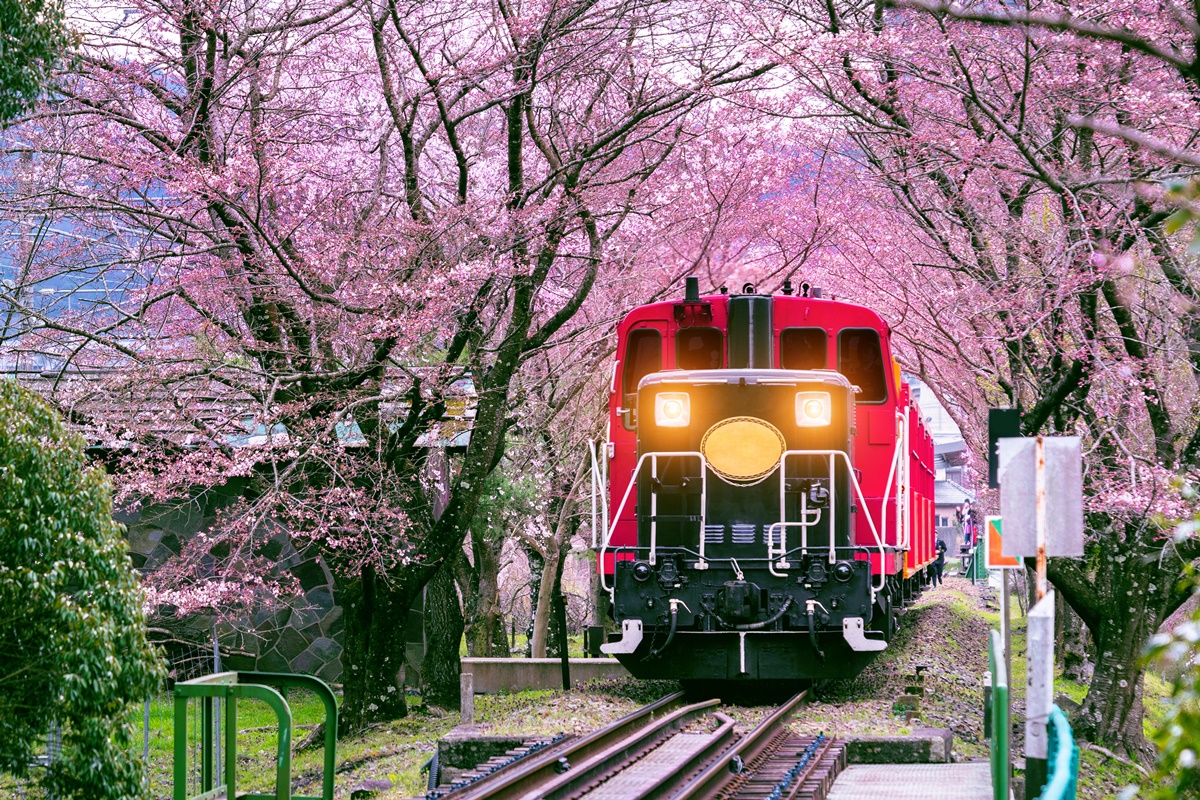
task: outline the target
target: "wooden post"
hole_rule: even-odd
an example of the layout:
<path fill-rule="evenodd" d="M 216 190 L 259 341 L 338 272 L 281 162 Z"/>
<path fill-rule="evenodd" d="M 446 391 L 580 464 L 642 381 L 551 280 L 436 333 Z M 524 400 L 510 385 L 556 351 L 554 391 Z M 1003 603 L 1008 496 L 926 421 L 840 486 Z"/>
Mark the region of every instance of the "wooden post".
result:
<path fill-rule="evenodd" d="M 460 694 L 461 724 L 468 725 L 474 724 L 474 701 L 473 674 L 468 672 L 460 673 Z"/>
<path fill-rule="evenodd" d="M 1036 500 L 1035 523 L 1036 547 L 1037 597 L 1040 602 L 1045 597 L 1047 590 L 1046 565 L 1046 517 L 1045 443 L 1042 435 L 1036 436 L 1035 455 L 1036 466 L 1035 471 Z"/>
<path fill-rule="evenodd" d="M 1027 618 L 1027 655 L 1028 659 L 1026 701 L 1025 743 L 1026 761 L 1026 797 L 1039 797 L 1046 783 L 1048 746 L 1047 723 L 1053 702 L 1055 661 L 1054 654 L 1055 623 L 1054 616 L 1054 592 L 1050 591 L 1030 611 Z"/>

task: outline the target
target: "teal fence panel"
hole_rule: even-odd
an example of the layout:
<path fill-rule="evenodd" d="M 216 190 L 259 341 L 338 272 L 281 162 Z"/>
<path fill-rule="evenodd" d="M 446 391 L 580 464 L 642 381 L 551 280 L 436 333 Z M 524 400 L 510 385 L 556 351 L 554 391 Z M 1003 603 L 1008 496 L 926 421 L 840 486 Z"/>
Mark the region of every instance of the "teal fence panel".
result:
<path fill-rule="evenodd" d="M 1079 749 L 1074 741 L 1072 729 L 1066 716 L 1058 706 L 1054 705 L 1051 710 L 1048 722 L 1047 782 L 1039 800 L 1075 800 L 1076 796 L 1079 764 Z"/>
<path fill-rule="evenodd" d="M 988 578 L 988 571 L 986 567 L 985 539 L 981 538 L 976 543 L 973 552 L 970 575 L 972 582 L 986 582 Z"/>

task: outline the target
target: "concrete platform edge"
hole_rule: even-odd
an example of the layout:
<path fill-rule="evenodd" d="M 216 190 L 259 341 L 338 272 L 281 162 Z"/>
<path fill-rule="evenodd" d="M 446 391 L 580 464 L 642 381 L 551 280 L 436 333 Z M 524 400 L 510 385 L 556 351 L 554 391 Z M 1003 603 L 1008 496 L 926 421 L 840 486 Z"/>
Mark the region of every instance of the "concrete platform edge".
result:
<path fill-rule="evenodd" d="M 471 673 L 473 677 L 473 690 L 475 694 L 490 694 L 538 689 L 562 689 L 561 659 L 497 658 L 467 658 L 461 659 L 461 669 L 463 673 Z M 575 685 L 597 679 L 629 678 L 630 674 L 616 659 L 570 658 L 569 662 L 571 682 Z"/>
<path fill-rule="evenodd" d="M 953 746 L 953 735 L 949 729 L 921 728 L 908 735 L 894 736 L 873 735 L 843 736 L 837 737 L 847 744 L 847 764 L 905 764 L 948 763 L 952 760 Z"/>

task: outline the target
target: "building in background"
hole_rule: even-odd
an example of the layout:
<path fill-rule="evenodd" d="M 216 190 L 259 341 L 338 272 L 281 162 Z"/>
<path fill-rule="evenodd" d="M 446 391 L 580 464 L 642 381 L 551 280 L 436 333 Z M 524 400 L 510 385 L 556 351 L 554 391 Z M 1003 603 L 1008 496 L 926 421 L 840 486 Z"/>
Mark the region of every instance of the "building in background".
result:
<path fill-rule="evenodd" d="M 915 376 L 905 375 L 913 395 L 920 407 L 927 427 L 934 439 L 935 491 L 935 516 L 938 538 L 946 543 L 950 556 L 960 553 L 969 532 L 973 544 L 975 532 L 970 522 L 970 510 L 976 498 L 975 478 L 970 469 L 967 446 L 959 428 L 931 390 Z"/>

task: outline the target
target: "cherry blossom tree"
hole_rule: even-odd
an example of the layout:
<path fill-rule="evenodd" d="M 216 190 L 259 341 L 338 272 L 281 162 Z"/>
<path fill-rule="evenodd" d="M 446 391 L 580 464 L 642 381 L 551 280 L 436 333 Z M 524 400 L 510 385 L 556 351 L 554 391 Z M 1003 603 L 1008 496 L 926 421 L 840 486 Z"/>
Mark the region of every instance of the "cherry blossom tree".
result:
<path fill-rule="evenodd" d="M 251 483 L 241 506 L 195 550 L 190 584 L 171 587 L 178 605 L 227 605 L 266 590 L 241 578 L 260 574 L 263 532 L 282 524 L 298 542 L 318 547 L 338 573 L 346 623 L 344 716 L 351 727 L 404 713 L 402 620 L 423 585 L 460 548 L 487 478 L 501 460 L 514 406 L 513 383 L 526 360 L 565 334 L 599 279 L 611 280 L 628 267 L 621 230 L 634 222 L 649 231 L 654 193 L 710 119 L 697 111 L 748 86 L 770 66 L 728 35 L 717 7 L 622 0 L 512 3 L 297 0 L 265 6 L 215 0 L 160 3 L 149 0 L 113 19 L 99 5 L 72 21 L 87 32 L 77 73 L 6 138 L 4 214 L 21 234 L 5 239 L 17 273 L 3 294 L 20 323 L 7 326 L 5 347 L 17 358 L 51 358 L 57 373 L 51 397 L 77 423 L 124 455 L 116 477 L 125 503 L 177 497 L 239 477 Z M 433 443 L 460 432 L 442 418 L 458 403 L 468 375 L 477 398 L 469 444 L 452 473 L 438 478 L 428 467 Z M 42 287 L 59 287 L 58 306 L 38 303 Z"/>
<path fill-rule="evenodd" d="M 1083 121 L 1115 116 L 1131 129 L 1195 130 L 1184 82 L 1170 67 L 1118 42 L 1089 41 L 1047 30 L 956 22 L 938 13 L 838 4 L 758 8 L 752 23 L 756 34 L 794 68 L 800 98 L 822 97 L 822 116 L 845 126 L 841 154 L 858 162 L 879 188 L 859 195 L 873 219 L 845 274 L 886 309 L 908 343 L 909 366 L 937 387 L 981 452 L 987 406 L 1008 405 L 1021 409 L 1025 433 L 1081 433 L 1088 443 L 1089 560 L 1053 559 L 1050 577 L 1095 636 L 1098 664 L 1076 729 L 1144 758 L 1139 648 L 1186 594 L 1175 587 L 1184 565 L 1200 553 L 1194 540 L 1174 541 L 1162 520 L 1187 511 L 1171 488 L 1172 470 L 1196 467 L 1196 369 L 1190 364 L 1196 327 L 1191 321 L 1192 264 L 1161 224 L 1171 212 L 1147 186 L 1184 174 L 1179 161 Z"/>

